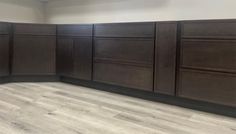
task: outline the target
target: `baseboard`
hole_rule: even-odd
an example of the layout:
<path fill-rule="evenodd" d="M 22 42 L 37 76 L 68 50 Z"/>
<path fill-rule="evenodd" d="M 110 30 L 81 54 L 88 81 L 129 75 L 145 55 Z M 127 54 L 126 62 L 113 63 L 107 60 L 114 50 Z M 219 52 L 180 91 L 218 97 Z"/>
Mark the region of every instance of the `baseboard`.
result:
<path fill-rule="evenodd" d="M 60 81 L 60 80 L 59 76 L 53 75 L 37 76 L 39 75 L 35 76 L 31 75 L 32 76 L 26 76 L 28 75 L 22 76 L 22 75 L 20 76 L 11 76 L 8 78 L 10 82 L 56 82 Z"/>
<path fill-rule="evenodd" d="M 77 79 L 66 77 L 60 77 L 60 80 L 63 82 L 78 85 L 87 87 L 92 88 L 96 90 L 100 90 L 119 94 L 126 95 L 143 99 L 158 102 L 164 103 L 168 104 L 182 107 L 201 111 L 232 117 L 236 118 L 236 108 L 227 106 L 210 103 L 206 102 L 193 100 L 189 99 L 172 96 L 167 95 L 159 94 L 152 92 L 145 91 L 134 89 L 116 86 L 92 81 L 79 80 Z"/>

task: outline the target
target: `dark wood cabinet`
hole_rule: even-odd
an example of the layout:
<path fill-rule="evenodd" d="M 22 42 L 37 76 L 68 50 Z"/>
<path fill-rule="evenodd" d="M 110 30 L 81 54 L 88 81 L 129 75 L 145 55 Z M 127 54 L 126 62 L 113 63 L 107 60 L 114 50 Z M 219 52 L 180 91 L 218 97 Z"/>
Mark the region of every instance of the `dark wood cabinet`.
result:
<path fill-rule="evenodd" d="M 228 39 L 236 39 L 236 29 L 235 24 L 236 26 L 236 21 L 234 20 L 200 20 L 198 21 L 183 21 L 181 27 L 181 33 L 183 38 L 209 38 Z"/>
<path fill-rule="evenodd" d="M 15 75 L 56 75 L 55 69 L 56 57 L 56 26 L 52 25 L 26 24 L 15 24 L 14 26 L 13 53 L 13 57 L 12 74 Z"/>
<path fill-rule="evenodd" d="M 199 40 L 193 39 L 184 39 L 183 41 L 182 39 L 181 52 L 181 67 L 196 69 L 209 70 L 220 71 L 227 72 L 236 73 L 236 40 L 206 40 L 208 39 L 203 40 L 197 39 Z"/>
<path fill-rule="evenodd" d="M 93 41 L 92 36 L 93 26 L 91 25 L 59 25 L 58 28 L 58 47 L 57 51 L 58 63 L 57 71 L 59 75 L 71 77 L 86 80 L 91 80 L 92 78 L 92 39 Z"/>
<path fill-rule="evenodd" d="M 232 74 L 215 72 L 201 71 L 195 70 L 181 69 L 180 72 L 179 88 L 178 93 L 179 96 L 197 100 L 207 101 L 210 102 L 220 104 L 236 107 L 236 74 Z"/>
<path fill-rule="evenodd" d="M 178 96 L 199 100 L 205 101 L 231 106 L 236 106 L 236 44 L 236 21 L 230 20 L 213 20 L 211 21 L 186 21 L 181 23 L 181 27 L 182 31 L 181 35 L 180 56 L 180 62 L 178 82 Z"/>
<path fill-rule="evenodd" d="M 154 91 L 158 93 L 170 95 L 175 95 L 175 91 L 176 71 L 176 64 L 177 36 L 177 22 L 158 22 L 156 28 L 156 36 L 155 55 L 155 74 L 154 87 Z"/>
<path fill-rule="evenodd" d="M 125 87 L 134 88 L 149 91 L 153 91 L 153 68 L 154 46 L 154 31 L 155 23 L 125 23 L 121 24 L 99 24 L 95 25 L 94 49 L 94 53 L 93 80 L 99 82 L 107 83 Z"/>
<path fill-rule="evenodd" d="M 9 55 L 10 49 L 10 43 L 9 45 L 10 37 L 10 24 L 6 23 L 0 23 L 0 77 L 4 76 L 8 76 L 10 72 L 9 68 L 9 64 L 10 60 L 9 61 L 10 53 Z"/>
<path fill-rule="evenodd" d="M 149 22 L 151 23 L 120 23 L 102 24 L 96 24 L 95 27 L 95 34 L 94 32 L 95 37 L 154 37 L 154 35 L 155 23 Z"/>

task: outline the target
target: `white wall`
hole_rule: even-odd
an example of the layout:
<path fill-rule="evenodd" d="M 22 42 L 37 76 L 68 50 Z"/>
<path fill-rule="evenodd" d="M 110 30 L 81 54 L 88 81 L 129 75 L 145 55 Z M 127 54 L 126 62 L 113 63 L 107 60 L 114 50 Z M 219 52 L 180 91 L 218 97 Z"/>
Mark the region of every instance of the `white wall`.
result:
<path fill-rule="evenodd" d="M 37 23 L 43 23 L 45 22 L 44 13 L 44 7 L 42 3 L 37 0 L 0 0 L 0 21 L 9 22 L 18 22 Z"/>
<path fill-rule="evenodd" d="M 236 0 L 52 0 L 47 4 L 47 8 L 46 17 L 48 23 L 99 23 L 108 22 L 147 21 L 153 21 L 160 20 L 158 21 L 171 20 L 178 20 L 201 19 L 231 19 L 236 18 Z"/>

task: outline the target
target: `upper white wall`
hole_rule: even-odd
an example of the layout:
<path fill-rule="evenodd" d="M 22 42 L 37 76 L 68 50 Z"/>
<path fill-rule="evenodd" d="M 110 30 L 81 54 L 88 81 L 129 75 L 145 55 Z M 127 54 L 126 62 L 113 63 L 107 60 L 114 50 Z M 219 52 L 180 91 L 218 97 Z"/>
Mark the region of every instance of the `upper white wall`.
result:
<path fill-rule="evenodd" d="M 46 17 L 48 23 L 98 23 L 117 22 L 140 21 L 150 21 L 179 20 L 202 19 L 231 19 L 236 18 L 236 0 L 50 0 L 46 7 Z"/>
<path fill-rule="evenodd" d="M 0 21 L 9 22 L 16 22 L 35 23 L 43 23 L 45 22 L 44 13 L 44 7 L 42 3 L 37 0 L 0 0 Z"/>

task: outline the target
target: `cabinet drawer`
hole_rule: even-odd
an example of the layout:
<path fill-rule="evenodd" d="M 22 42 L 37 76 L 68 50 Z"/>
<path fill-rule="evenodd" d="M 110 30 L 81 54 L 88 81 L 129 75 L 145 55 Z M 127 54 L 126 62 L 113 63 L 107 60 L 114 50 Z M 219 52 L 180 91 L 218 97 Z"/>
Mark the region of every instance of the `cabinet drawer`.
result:
<path fill-rule="evenodd" d="M 180 78 L 179 82 L 178 94 L 179 96 L 197 100 L 200 100 L 214 103 L 226 105 L 231 106 L 236 106 L 236 75 L 231 74 L 219 73 L 201 71 L 183 70 L 183 68 L 180 72 Z"/>
<path fill-rule="evenodd" d="M 232 72 L 236 72 L 236 41 L 228 40 L 182 40 L 181 49 L 181 66 L 183 67 L 187 67 L 201 69 L 212 70 L 219 71 Z"/>
<path fill-rule="evenodd" d="M 1 76 L 5 76 L 9 75 L 9 35 L 0 35 L 0 78 Z"/>
<path fill-rule="evenodd" d="M 112 84 L 125 87 L 134 88 L 143 90 L 152 91 L 153 79 L 153 70 L 152 68 L 148 68 L 138 67 L 126 65 L 119 64 L 101 63 L 96 63 L 98 62 L 94 63 L 94 81 L 101 82 L 109 84 Z"/>
<path fill-rule="evenodd" d="M 154 37 L 155 25 L 155 23 L 118 23 L 114 24 L 99 24 L 95 25 L 95 36 L 100 37 Z"/>
<path fill-rule="evenodd" d="M 131 39 L 123 38 L 116 39 L 112 38 L 96 38 L 95 41 L 94 49 L 95 51 L 95 58 L 102 59 L 106 59 L 123 62 L 129 62 L 141 64 L 149 65 L 153 63 L 154 47 L 154 40 L 150 39 L 141 39 L 129 38 Z"/>
<path fill-rule="evenodd" d="M 58 35 L 61 36 L 92 36 L 93 28 L 93 26 L 91 25 L 58 25 L 57 30 Z"/>
<path fill-rule="evenodd" d="M 54 25 L 37 24 L 14 24 L 14 34 L 19 34 L 34 35 L 56 35 L 56 26 Z"/>
<path fill-rule="evenodd" d="M 213 21 L 213 20 L 211 21 L 198 21 L 182 22 L 181 26 L 182 28 L 182 36 L 187 37 L 195 37 L 210 38 L 214 38 L 218 37 L 225 38 L 236 38 L 236 21 L 230 20 L 217 20 Z"/>
<path fill-rule="evenodd" d="M 14 41 L 13 52 L 14 50 L 13 57 L 13 66 L 12 73 L 15 75 L 55 75 L 56 69 L 55 71 L 56 49 L 56 37 L 54 36 L 32 36 L 18 35 L 14 37 Z"/>
<path fill-rule="evenodd" d="M 0 23 L 0 34 L 9 34 L 10 26 L 10 24 L 6 23 Z"/>

